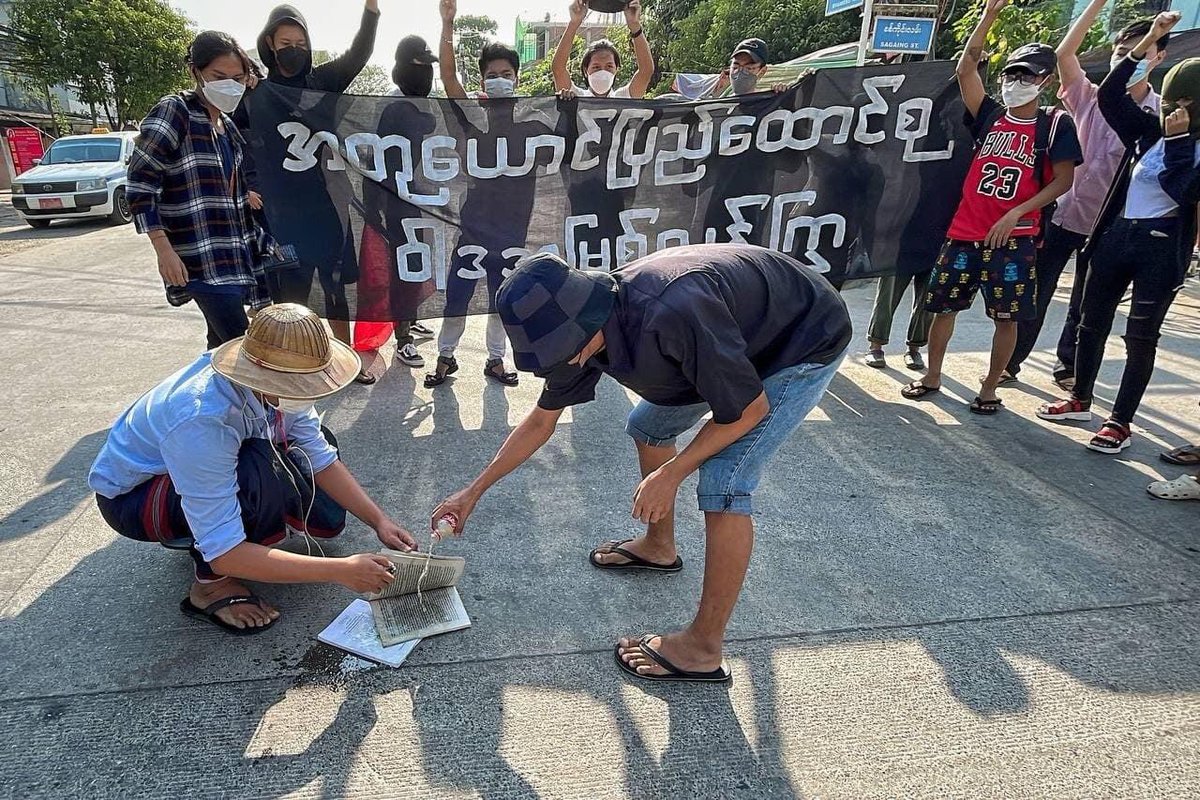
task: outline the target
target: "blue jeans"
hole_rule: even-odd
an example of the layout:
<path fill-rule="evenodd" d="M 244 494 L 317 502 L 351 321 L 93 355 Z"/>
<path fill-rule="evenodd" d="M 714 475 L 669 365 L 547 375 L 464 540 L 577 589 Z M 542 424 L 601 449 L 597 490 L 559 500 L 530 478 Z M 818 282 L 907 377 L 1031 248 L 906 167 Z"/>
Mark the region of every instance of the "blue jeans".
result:
<path fill-rule="evenodd" d="M 845 352 L 828 364 L 804 364 L 787 368 L 763 381 L 769 407 L 768 413 L 752 430 L 703 463 L 699 470 L 698 499 L 700 511 L 751 515 L 752 497 L 765 469 L 779 449 L 808 414 L 817 406 L 845 356 Z M 659 406 L 643 400 L 633 409 L 628 418 L 626 432 L 639 444 L 658 447 L 672 446 L 678 436 L 694 426 L 710 409 L 705 403 L 683 406 Z"/>

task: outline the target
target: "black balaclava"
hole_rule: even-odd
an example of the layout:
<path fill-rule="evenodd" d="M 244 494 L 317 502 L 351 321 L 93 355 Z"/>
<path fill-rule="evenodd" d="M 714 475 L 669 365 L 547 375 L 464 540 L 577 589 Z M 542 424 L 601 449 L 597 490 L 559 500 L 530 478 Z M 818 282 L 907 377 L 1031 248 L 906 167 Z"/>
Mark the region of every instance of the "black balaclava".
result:
<path fill-rule="evenodd" d="M 428 97 L 432 91 L 433 79 L 433 67 L 428 64 L 398 64 L 393 68 L 392 79 L 406 97 Z"/>
<path fill-rule="evenodd" d="M 429 49 L 426 41 L 419 36 L 411 35 L 403 38 L 398 44 L 395 56 L 395 63 L 392 73 L 392 80 L 406 97 L 426 97 L 431 94 L 433 82 L 433 64 L 437 59 Z"/>
<path fill-rule="evenodd" d="M 1163 120 L 1178 107 L 1178 100 L 1185 98 L 1192 101 L 1187 109 L 1189 114 L 1189 135 L 1194 139 L 1200 139 L 1200 58 L 1190 58 L 1181 61 L 1169 70 L 1163 81 L 1162 91 L 1161 115 Z"/>

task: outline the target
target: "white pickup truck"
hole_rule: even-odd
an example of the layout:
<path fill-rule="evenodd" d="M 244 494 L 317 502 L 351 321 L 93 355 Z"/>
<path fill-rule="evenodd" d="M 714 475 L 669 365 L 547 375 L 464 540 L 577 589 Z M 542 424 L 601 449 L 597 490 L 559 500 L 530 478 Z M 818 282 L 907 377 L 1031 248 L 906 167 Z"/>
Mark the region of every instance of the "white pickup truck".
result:
<path fill-rule="evenodd" d="M 132 218 L 126 195 L 126 168 L 132 153 L 136 132 L 117 132 L 63 137 L 55 141 L 33 168 L 19 175 L 12 185 L 12 204 L 28 224 L 35 228 L 46 228 L 52 220 L 107 217 L 112 224 L 128 224 Z"/>

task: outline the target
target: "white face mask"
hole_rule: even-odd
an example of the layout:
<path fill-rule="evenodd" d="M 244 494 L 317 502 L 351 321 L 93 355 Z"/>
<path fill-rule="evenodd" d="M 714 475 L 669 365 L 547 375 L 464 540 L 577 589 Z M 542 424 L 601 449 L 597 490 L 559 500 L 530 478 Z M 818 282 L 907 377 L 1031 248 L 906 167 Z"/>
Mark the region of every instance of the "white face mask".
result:
<path fill-rule="evenodd" d="M 513 97 L 515 93 L 515 82 L 507 78 L 500 77 L 486 78 L 483 83 L 484 91 L 489 98 L 498 98 Z"/>
<path fill-rule="evenodd" d="M 314 401 L 310 400 L 278 398 L 276 402 L 275 406 L 281 413 L 292 415 L 305 415 L 314 410 Z"/>
<path fill-rule="evenodd" d="M 231 79 L 204 82 L 201 88 L 204 97 L 218 110 L 225 113 L 232 113 L 240 104 L 246 88 L 241 82 Z"/>
<path fill-rule="evenodd" d="M 1001 88 L 1003 104 L 1010 109 L 1022 106 L 1036 99 L 1040 93 L 1042 88 L 1040 84 L 1028 85 L 1016 81 L 1009 83 L 1003 83 Z"/>
<path fill-rule="evenodd" d="M 597 95 L 605 95 L 610 91 L 615 81 L 616 77 L 615 73 L 605 70 L 599 70 L 588 75 L 588 83 L 592 92 Z"/>

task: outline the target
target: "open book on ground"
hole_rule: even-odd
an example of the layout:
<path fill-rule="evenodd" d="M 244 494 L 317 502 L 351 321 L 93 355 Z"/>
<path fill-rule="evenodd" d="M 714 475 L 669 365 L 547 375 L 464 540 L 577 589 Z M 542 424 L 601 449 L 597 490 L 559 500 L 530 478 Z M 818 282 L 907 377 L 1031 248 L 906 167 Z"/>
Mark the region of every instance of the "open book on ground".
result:
<path fill-rule="evenodd" d="M 401 552 L 385 549 L 380 552 L 395 565 L 395 574 L 390 585 L 380 593 L 368 596 L 380 641 L 386 646 L 467 628 L 471 624 L 456 587 L 465 569 L 465 562 L 462 558 Z"/>
<path fill-rule="evenodd" d="M 370 604 L 366 600 L 356 599 L 328 626 L 318 634 L 318 640 L 363 658 L 392 667 L 399 667 L 419 642 L 415 640 L 384 647 L 377 632 Z"/>

